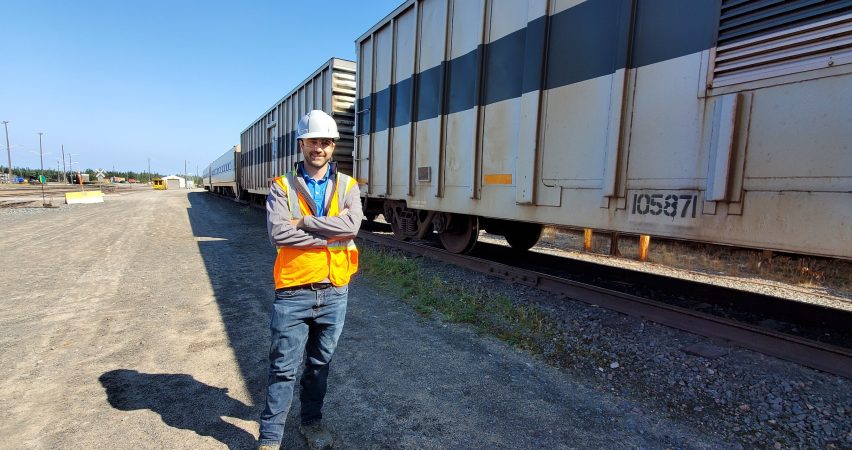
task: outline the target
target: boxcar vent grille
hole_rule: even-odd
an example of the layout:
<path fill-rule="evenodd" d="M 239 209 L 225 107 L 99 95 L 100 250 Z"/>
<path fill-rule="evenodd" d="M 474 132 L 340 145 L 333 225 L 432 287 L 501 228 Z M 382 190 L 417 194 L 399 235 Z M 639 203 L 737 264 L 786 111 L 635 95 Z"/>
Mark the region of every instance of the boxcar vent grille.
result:
<path fill-rule="evenodd" d="M 723 0 L 720 21 L 719 34 L 714 63 L 712 87 L 717 87 L 843 64 L 852 62 L 852 0 L 819 1 L 812 0 Z"/>

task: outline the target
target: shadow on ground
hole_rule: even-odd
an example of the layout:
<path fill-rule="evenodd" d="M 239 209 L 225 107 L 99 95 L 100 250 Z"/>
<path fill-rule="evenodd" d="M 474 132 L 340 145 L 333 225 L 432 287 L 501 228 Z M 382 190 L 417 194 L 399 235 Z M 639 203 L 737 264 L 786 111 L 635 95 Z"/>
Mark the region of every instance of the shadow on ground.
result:
<path fill-rule="evenodd" d="M 257 406 L 259 415 L 264 400 L 268 349 L 269 345 L 269 318 L 274 292 L 272 269 L 276 254 L 268 239 L 264 211 L 204 192 L 192 192 L 187 195 L 190 206 L 187 210 L 189 221 L 207 272 L 230 345 L 233 349 L 243 379 L 250 393 L 252 403 Z"/>
<path fill-rule="evenodd" d="M 106 391 L 108 400 L 111 406 L 122 411 L 150 410 L 160 415 L 164 423 L 175 428 L 190 430 L 200 435 L 212 437 L 231 448 L 251 448 L 255 442 L 255 437 L 240 428 L 223 420 L 223 416 L 256 421 L 254 409 L 230 397 L 227 389 L 207 385 L 186 374 L 149 374 L 126 369 L 108 371 L 99 377 L 99 381 Z"/>
<path fill-rule="evenodd" d="M 127 369 L 113 370 L 102 375 L 100 379 L 112 406 L 123 411 L 148 409 L 159 414 L 165 423 L 173 427 L 191 430 L 201 435 L 213 437 L 231 448 L 253 448 L 256 444 L 255 436 L 221 419 L 222 415 L 257 422 L 264 403 L 267 357 L 269 345 L 269 316 L 274 288 L 271 276 L 275 253 L 268 241 L 263 211 L 203 192 L 190 192 L 187 212 L 192 231 L 205 267 L 230 345 L 236 358 L 240 374 L 250 398 L 248 406 L 229 396 L 227 390 L 204 384 L 185 374 L 146 374 Z M 150 390 L 158 395 L 144 396 Z"/>

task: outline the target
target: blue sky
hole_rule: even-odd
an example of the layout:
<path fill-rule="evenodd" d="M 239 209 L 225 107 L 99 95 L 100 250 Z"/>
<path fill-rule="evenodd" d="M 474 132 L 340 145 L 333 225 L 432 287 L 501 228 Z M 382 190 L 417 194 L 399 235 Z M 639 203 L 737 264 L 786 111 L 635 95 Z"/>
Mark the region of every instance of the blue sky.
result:
<path fill-rule="evenodd" d="M 8 121 L 13 167 L 39 167 L 39 132 L 43 132 L 44 166 L 56 169 L 62 143 L 76 167 L 144 171 L 150 157 L 152 170 L 163 174 L 184 173 L 184 159 L 193 174 L 238 142 L 240 132 L 329 58 L 355 59 L 355 39 L 400 5 L 404 0 L 336 1 L 307 1 L 271 0 L 236 2 L 188 0 L 154 1 L 78 1 L 3 0 L 0 9 L 0 120 Z M 5 134 L 0 137 L 0 164 L 7 165 Z"/>

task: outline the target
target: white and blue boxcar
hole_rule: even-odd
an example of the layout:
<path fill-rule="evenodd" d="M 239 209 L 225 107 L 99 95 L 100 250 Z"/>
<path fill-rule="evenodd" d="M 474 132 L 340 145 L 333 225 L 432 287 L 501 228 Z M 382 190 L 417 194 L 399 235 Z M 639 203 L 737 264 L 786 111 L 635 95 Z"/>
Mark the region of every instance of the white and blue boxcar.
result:
<path fill-rule="evenodd" d="M 505 236 L 512 246 L 529 247 L 538 239 L 542 223 L 845 258 L 852 257 L 852 1 L 660 0 L 409 0 L 356 40 L 358 58 L 355 173 L 365 197 L 367 214 L 384 213 L 400 237 L 419 237 L 436 230 L 447 248 L 461 253 L 473 247 L 480 227 Z"/>

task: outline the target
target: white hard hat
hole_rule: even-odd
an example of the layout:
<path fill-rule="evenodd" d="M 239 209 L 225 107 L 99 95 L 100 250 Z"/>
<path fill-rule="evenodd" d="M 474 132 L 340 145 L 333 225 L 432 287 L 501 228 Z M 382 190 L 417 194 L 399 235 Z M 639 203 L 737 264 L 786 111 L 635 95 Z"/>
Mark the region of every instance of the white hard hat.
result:
<path fill-rule="evenodd" d="M 336 123 L 334 119 L 326 113 L 320 110 L 313 110 L 302 117 L 298 125 L 297 139 L 324 138 L 339 139 L 339 135 Z"/>

